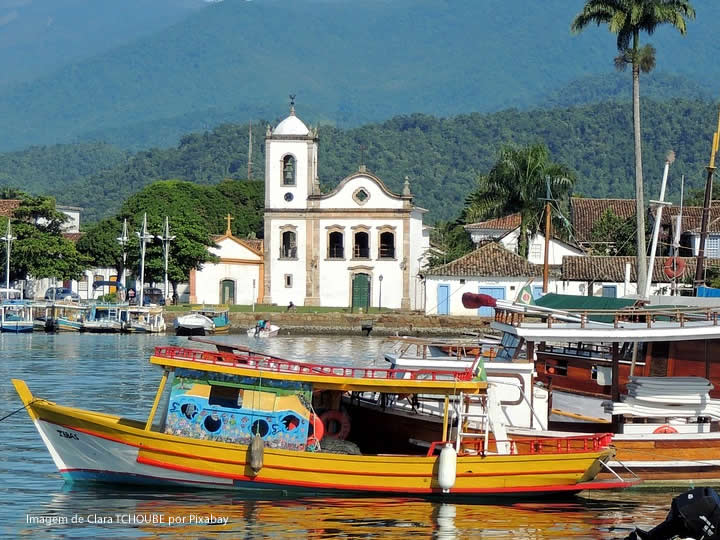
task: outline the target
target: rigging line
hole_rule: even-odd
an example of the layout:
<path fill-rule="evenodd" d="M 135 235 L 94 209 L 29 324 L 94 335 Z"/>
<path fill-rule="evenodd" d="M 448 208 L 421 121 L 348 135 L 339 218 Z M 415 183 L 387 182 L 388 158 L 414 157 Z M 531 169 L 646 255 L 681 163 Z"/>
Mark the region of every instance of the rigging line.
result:
<path fill-rule="evenodd" d="M 41 402 L 42 401 L 47 402 L 47 399 L 37 398 L 31 401 L 27 404 L 7 414 L 1 418 L 0 417 L 0 422 L 4 421 L 5 420 L 11 416 L 17 413 L 26 409 L 30 406 L 37 402 Z"/>

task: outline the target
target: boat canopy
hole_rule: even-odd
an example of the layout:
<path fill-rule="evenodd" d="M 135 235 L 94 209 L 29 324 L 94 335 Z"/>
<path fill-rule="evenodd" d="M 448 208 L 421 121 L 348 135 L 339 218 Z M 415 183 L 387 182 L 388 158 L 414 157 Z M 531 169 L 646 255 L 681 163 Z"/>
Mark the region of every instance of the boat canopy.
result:
<path fill-rule="evenodd" d="M 221 352 L 175 347 L 157 347 L 149 362 L 169 370 L 179 368 L 219 373 L 244 377 L 306 382 L 312 384 L 314 390 L 329 390 L 409 394 L 418 393 L 439 395 L 476 394 L 484 393 L 488 383 L 473 379 L 473 368 L 462 371 L 386 369 L 382 368 L 324 365 L 293 361 L 253 352 Z"/>
<path fill-rule="evenodd" d="M 567 311 L 574 310 L 583 310 L 594 311 L 588 318 L 600 322 L 613 322 L 613 314 L 607 314 L 599 313 L 600 310 L 606 310 L 617 311 L 634 306 L 637 301 L 636 299 L 592 296 L 566 295 L 553 293 L 549 293 L 544 295 L 536 300 L 536 305 L 541 307 Z"/>

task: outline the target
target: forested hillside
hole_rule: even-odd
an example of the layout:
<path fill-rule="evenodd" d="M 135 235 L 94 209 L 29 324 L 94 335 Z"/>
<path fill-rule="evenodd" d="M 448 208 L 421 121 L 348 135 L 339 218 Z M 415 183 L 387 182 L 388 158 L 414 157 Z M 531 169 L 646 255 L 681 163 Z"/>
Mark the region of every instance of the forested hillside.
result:
<path fill-rule="evenodd" d="M 567 165 L 578 172 L 577 194 L 600 197 L 633 197 L 633 158 L 631 104 L 611 102 L 579 107 L 526 111 L 510 110 L 492 114 L 473 114 L 442 118 L 425 115 L 399 116 L 385 122 L 346 130 L 325 126 L 319 128 L 319 174 L 323 189 L 329 189 L 357 168 L 361 161 L 398 193 L 407 175 L 417 204 L 430 210 L 427 221 L 455 218 L 479 174 L 488 172 L 503 144 L 542 141 L 548 145 L 553 160 Z M 20 187 L 27 191 L 54 195 L 60 203 L 84 207 L 83 222 L 91 222 L 115 212 L 128 197 L 156 179 L 182 179 L 204 184 L 216 184 L 224 178 L 245 179 L 247 174 L 248 125 L 226 124 L 208 132 L 186 135 L 176 148 L 144 150 L 127 156 L 111 146 L 56 146 L 0 155 L 0 186 Z M 668 191 L 674 196 L 678 195 L 680 175 L 686 175 L 686 188 L 703 186 L 711 139 L 717 120 L 717 105 L 703 101 L 677 100 L 661 102 L 643 101 L 643 152 L 648 197 L 656 199 L 666 152 L 672 148 L 678 157 L 672 167 Z M 254 179 L 264 179 L 264 123 L 254 124 Z M 301 107 L 297 113 L 304 119 Z"/>
<path fill-rule="evenodd" d="M 0 150 L 20 149 L 29 145 L 96 140 L 119 143 L 135 149 L 176 144 L 182 133 L 213 128 L 222 121 L 242 123 L 263 118 L 273 120 L 283 109 L 289 93 L 297 94 L 307 121 L 345 128 L 416 112 L 440 116 L 546 105 L 548 96 L 585 77 L 611 74 L 616 50 L 615 40 L 606 28 L 593 28 L 573 37 L 569 24 L 585 3 L 581 0 L 545 0 L 539 3 L 514 0 L 366 0 L 357 3 L 346 0 L 226 0 L 196 11 L 170 28 L 88 59 L 62 66 L 50 75 L 0 91 L 0 116 L 6 136 L 0 139 Z M 686 39 L 662 27 L 649 40 L 657 49 L 657 76 L 678 76 L 677 84 L 663 84 L 663 95 L 679 96 L 689 87 L 714 93 L 720 73 L 714 37 L 720 4 L 709 2 L 697 6 L 697 20 L 689 23 Z M 588 103 L 579 99 L 605 97 L 604 89 L 574 93 L 574 102 L 553 100 L 561 104 Z M 624 73 L 624 79 L 630 96 L 630 73 Z"/>

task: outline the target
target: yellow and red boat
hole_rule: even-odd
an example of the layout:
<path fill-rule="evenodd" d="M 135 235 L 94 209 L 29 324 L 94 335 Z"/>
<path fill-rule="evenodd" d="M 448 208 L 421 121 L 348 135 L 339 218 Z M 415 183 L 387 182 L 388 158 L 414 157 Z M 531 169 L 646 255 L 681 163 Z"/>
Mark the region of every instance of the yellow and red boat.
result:
<path fill-rule="evenodd" d="M 61 474 L 66 480 L 211 488 L 287 492 L 302 494 L 341 493 L 488 496 L 502 495 L 523 496 L 625 487 L 632 484 L 621 480 L 598 482 L 593 479 L 614 455 L 609 434 L 555 439 L 530 440 L 512 445 L 512 453 L 504 455 L 485 452 L 483 445 L 459 441 L 432 442 L 414 454 L 388 454 L 383 451 L 393 441 L 375 440 L 371 453 L 352 444 L 352 427 L 340 449 L 329 438 L 338 432 L 319 419 L 342 419 L 342 396 L 349 392 L 374 392 L 393 395 L 421 393 L 447 397 L 444 433 L 449 433 L 447 404 L 452 396 L 483 394 L 488 384 L 472 378 L 472 368 L 464 372 L 429 370 L 413 371 L 321 365 L 285 360 L 249 351 L 228 352 L 157 346 L 149 361 L 162 369 L 162 377 L 147 420 L 143 421 L 67 407 L 33 396 L 23 380 L 12 381 Z M 322 439 L 325 427 L 330 433 Z"/>

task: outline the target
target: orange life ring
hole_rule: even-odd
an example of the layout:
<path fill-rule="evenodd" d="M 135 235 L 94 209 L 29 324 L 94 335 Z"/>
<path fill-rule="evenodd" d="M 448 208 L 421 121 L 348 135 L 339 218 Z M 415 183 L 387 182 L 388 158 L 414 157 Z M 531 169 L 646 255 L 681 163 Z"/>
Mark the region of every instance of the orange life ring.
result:
<path fill-rule="evenodd" d="M 334 439 L 345 440 L 350 432 L 350 418 L 344 413 L 337 410 L 329 410 L 320 415 L 321 420 L 324 425 L 325 436 Z"/>
<path fill-rule="evenodd" d="M 655 434 L 667 434 L 678 433 L 676 429 L 668 424 L 664 424 L 664 425 L 658 427 L 652 432 Z"/>
<path fill-rule="evenodd" d="M 317 443 L 323 439 L 325 429 L 323 422 L 319 417 L 312 413 L 309 418 L 309 423 L 312 430 L 312 433 L 308 435 L 307 444 L 312 445 Z"/>
<path fill-rule="evenodd" d="M 674 279 L 680 277 L 684 274 L 686 268 L 686 264 L 684 260 L 678 257 L 668 257 L 663 266 L 663 271 L 666 276 L 670 279 Z"/>

